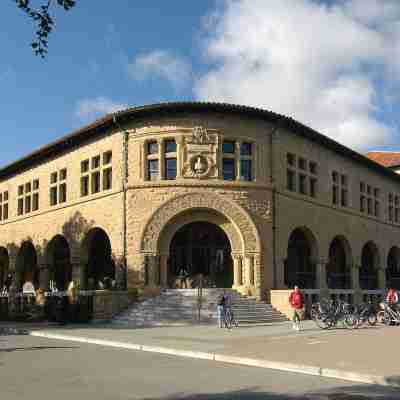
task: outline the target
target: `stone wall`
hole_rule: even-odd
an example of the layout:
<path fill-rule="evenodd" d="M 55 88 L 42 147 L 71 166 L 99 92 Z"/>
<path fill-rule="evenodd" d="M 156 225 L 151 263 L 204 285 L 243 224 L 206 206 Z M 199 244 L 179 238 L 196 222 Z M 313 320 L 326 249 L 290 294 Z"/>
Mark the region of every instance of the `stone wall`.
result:
<path fill-rule="evenodd" d="M 99 290 L 94 292 L 93 303 L 93 321 L 108 321 L 128 307 L 134 300 L 128 292 L 124 291 L 115 291 Z"/>

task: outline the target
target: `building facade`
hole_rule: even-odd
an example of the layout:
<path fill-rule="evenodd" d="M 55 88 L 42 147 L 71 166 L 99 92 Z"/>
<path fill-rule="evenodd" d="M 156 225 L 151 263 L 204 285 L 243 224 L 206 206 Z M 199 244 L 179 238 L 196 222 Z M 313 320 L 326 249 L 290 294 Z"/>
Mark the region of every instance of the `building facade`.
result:
<path fill-rule="evenodd" d="M 7 271 L 14 271 L 18 286 L 28 281 L 47 290 L 51 284 L 63 290 L 72 278 L 83 288 L 102 288 L 112 281 L 121 289 L 137 289 L 154 294 L 164 287 L 179 287 L 179 271 L 185 269 L 194 288 L 201 278 L 205 286 L 230 287 L 266 300 L 270 290 L 286 289 L 296 284 L 307 289 L 371 290 L 400 284 L 400 177 L 394 172 L 291 119 L 268 111 L 235 105 L 208 103 L 165 103 L 134 108 L 111 114 L 3 168 L 0 173 L 0 284 L 3 285 Z"/>

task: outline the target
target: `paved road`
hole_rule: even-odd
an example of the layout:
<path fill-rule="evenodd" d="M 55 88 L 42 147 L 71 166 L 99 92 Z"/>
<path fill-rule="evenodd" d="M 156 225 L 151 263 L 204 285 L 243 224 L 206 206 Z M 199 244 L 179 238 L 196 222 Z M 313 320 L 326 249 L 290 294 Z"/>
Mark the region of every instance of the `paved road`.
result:
<path fill-rule="evenodd" d="M 254 368 L 221 364 L 200 360 L 176 358 L 168 356 L 124 350 L 93 345 L 23 336 L 5 336 L 0 336 L 0 387 L 1 399 L 12 400 L 82 399 L 89 400 L 116 400 L 139 399 L 168 400 L 173 399 L 199 400 L 255 399 L 290 400 L 302 398 L 332 400 L 400 399 L 400 391 L 396 390 L 341 381 Z"/>

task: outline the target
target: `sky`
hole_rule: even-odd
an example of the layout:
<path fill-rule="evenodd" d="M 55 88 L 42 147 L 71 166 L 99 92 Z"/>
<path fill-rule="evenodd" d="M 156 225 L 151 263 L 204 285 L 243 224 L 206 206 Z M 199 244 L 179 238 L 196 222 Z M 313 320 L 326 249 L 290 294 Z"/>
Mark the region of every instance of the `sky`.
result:
<path fill-rule="evenodd" d="M 400 0 L 199 0 L 195 1 L 161 0 L 134 1 L 130 0 L 100 1 L 77 0 L 77 5 L 69 12 L 54 9 L 56 25 L 49 42 L 49 54 L 44 60 L 34 55 L 29 46 L 34 36 L 34 25 L 15 5 L 15 0 L 3 0 L 1 5 L 0 44 L 0 115 L 1 129 L 0 166 L 4 166 L 108 113 L 128 107 L 167 101 L 216 101 L 255 106 L 291 117 L 359 152 L 371 150 L 400 150 L 400 135 L 398 117 L 400 102 Z M 44 0 L 31 0 L 32 5 L 42 5 Z"/>

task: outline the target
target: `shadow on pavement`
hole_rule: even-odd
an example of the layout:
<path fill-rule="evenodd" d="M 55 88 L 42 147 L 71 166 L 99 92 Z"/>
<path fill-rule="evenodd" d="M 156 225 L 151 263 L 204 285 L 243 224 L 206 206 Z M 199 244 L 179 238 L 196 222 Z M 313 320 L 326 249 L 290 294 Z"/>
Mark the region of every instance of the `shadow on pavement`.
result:
<path fill-rule="evenodd" d="M 295 395 L 276 393 L 261 391 L 257 391 L 257 388 L 249 388 L 236 391 L 232 391 L 221 393 L 210 393 L 185 395 L 184 393 L 177 393 L 164 397 L 147 397 L 142 400 L 229 400 L 233 399 L 248 400 L 373 400 L 391 400 L 400 399 L 400 390 L 374 385 L 355 385 L 357 386 L 339 387 L 334 389 L 324 391 L 304 393 L 300 393 Z"/>

